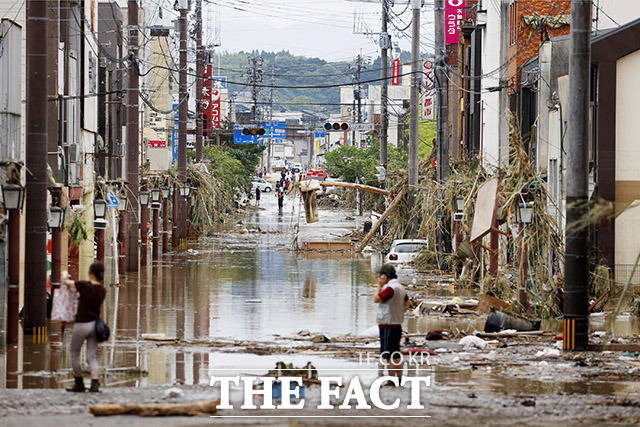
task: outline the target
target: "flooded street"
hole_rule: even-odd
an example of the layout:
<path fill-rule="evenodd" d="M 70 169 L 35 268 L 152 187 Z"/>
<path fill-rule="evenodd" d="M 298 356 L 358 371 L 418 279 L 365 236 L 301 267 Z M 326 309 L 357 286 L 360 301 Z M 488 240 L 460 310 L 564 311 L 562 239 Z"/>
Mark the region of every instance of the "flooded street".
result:
<path fill-rule="evenodd" d="M 380 376 L 374 290 L 375 270 L 382 264 L 381 256 L 292 251 L 294 245 L 313 240 L 340 240 L 340 236 L 362 227 L 363 219 L 348 211 L 320 210 L 320 223 L 306 224 L 298 201 L 287 200 L 281 213 L 273 194 L 264 194 L 261 208 L 251 203 L 246 209 L 246 215 L 213 236 L 191 241 L 187 251 L 168 254 L 139 273 L 126 275 L 120 288 L 109 286 L 102 314 L 114 333 L 98 350 L 103 393 L 81 399 L 61 390 L 47 394 L 47 389 L 61 389 L 72 383 L 69 327 L 62 342 L 36 343 L 24 340 L 2 351 L 0 411 L 11 426 L 17 411 L 29 416 L 21 420 L 28 425 L 38 425 L 43 414 L 55 414 L 62 424 L 88 421 L 87 405 L 105 402 L 167 403 L 166 389 L 177 386 L 184 390 L 184 401 L 209 400 L 219 392 L 208 384 L 213 376 L 260 376 L 273 369 L 281 361 L 300 368 L 310 361 L 321 376 L 342 377 L 346 383 L 356 378 L 367 386 Z M 543 329 L 550 332 L 533 339 L 497 339 L 490 350 L 467 349 L 457 344 L 457 340 L 421 345 L 436 350 L 418 363 L 407 363 L 406 374 L 430 379 L 424 399 L 430 403 L 428 416 L 447 421 L 449 409 L 474 415 L 466 421 L 490 419 L 495 399 L 502 399 L 501 410 L 518 417 L 534 416 L 536 407 L 550 416 L 548 425 L 557 422 L 559 414 L 573 413 L 574 419 L 607 420 L 640 416 L 635 403 L 640 397 L 640 363 L 633 354 L 604 352 L 596 356 L 539 357 L 537 351 L 555 346 L 554 330 L 561 330 L 559 322 L 548 322 Z M 407 317 L 403 326 L 408 335 L 402 347 L 416 347 L 428 330 L 439 329 L 464 335 L 483 328 L 484 316 L 452 316 L 445 314 Z M 443 299 L 452 298 L 446 286 L 416 287 L 415 274 L 410 269 L 401 275 L 415 298 Z M 616 332 L 626 335 L 637 333 L 637 320 L 628 316 L 615 323 Z M 611 325 L 604 317 L 592 317 L 592 330 L 604 331 Z M 619 398 L 627 402 L 624 414 L 609 406 Z M 42 407 L 26 409 L 29 399 L 44 401 Z M 318 387 L 308 386 L 309 400 L 318 399 Z M 242 400 L 242 389 L 231 387 L 231 398 Z M 390 390 L 387 394 L 408 400 L 408 394 Z M 119 422 L 117 418 L 99 419 L 108 426 Z M 113 271 L 108 269 L 106 283 L 114 282 Z M 467 290 L 460 293 L 462 299 L 475 296 Z M 431 281 L 446 283 L 446 278 L 431 277 Z M 188 423 L 185 418 L 175 424 Z"/>

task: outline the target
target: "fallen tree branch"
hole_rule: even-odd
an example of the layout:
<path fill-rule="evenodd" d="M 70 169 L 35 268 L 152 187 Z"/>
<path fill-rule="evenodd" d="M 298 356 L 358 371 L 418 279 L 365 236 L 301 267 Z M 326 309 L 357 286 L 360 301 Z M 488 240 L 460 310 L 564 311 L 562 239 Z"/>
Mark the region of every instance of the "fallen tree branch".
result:
<path fill-rule="evenodd" d="M 320 185 L 324 187 L 338 187 L 353 188 L 359 190 L 380 194 L 387 196 L 390 195 L 390 191 L 375 187 L 361 184 L 346 182 L 320 182 Z"/>
<path fill-rule="evenodd" d="M 180 404 L 109 404 L 95 405 L 90 407 L 90 412 L 95 416 L 125 415 L 152 416 L 204 416 L 216 413 L 217 406 L 221 403 L 217 399 L 216 401 L 200 402 Z"/>
<path fill-rule="evenodd" d="M 400 202 L 403 198 L 406 192 L 406 187 L 403 187 L 393 200 L 375 224 L 356 248 L 354 253 L 360 253 L 370 240 L 377 231 L 384 221 L 391 213 Z"/>

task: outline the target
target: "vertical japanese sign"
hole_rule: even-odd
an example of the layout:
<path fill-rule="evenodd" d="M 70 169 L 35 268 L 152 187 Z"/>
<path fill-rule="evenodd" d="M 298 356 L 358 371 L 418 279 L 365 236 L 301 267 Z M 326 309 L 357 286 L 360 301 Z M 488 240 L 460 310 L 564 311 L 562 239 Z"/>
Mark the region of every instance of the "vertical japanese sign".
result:
<path fill-rule="evenodd" d="M 174 118 L 174 125 L 172 131 L 172 157 L 174 162 L 177 161 L 178 155 L 178 137 L 179 115 L 179 109 L 178 104 L 173 104 Z"/>
<path fill-rule="evenodd" d="M 392 85 L 397 87 L 400 83 L 400 59 L 399 54 L 395 54 L 397 55 L 394 55 L 392 71 Z"/>
<path fill-rule="evenodd" d="M 446 0 L 445 7 L 445 40 L 447 44 L 456 44 L 459 42 L 460 24 L 460 20 L 465 19 L 465 6 L 466 8 L 465 0 Z"/>
<path fill-rule="evenodd" d="M 202 111 L 205 133 L 208 137 L 212 135 L 213 122 L 212 99 L 213 94 L 212 83 L 212 65 L 208 64 L 205 68 L 203 77 L 202 100 L 201 111 Z M 218 97 L 218 103 L 219 101 L 219 95 Z"/>
<path fill-rule="evenodd" d="M 422 105 L 421 107 L 422 111 L 421 116 L 423 120 L 434 120 L 435 118 L 434 110 L 435 104 L 435 86 L 433 82 L 434 78 L 434 65 L 433 60 L 427 59 L 423 61 L 424 91 L 422 97 Z"/>

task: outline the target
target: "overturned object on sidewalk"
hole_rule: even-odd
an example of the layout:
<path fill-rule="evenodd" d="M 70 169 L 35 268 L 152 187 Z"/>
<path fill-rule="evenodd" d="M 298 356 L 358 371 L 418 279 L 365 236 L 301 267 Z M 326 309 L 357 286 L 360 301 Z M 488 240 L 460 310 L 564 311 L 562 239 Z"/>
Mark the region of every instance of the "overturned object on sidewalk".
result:
<path fill-rule="evenodd" d="M 517 316 L 498 311 L 492 311 L 488 316 L 485 323 L 484 332 L 490 333 L 493 332 L 499 332 L 503 330 L 530 331 L 536 331 L 540 329 L 541 320 L 530 320 Z"/>
<path fill-rule="evenodd" d="M 303 199 L 303 203 L 305 211 L 305 218 L 307 223 L 313 223 L 318 222 L 319 218 L 318 213 L 318 205 L 317 201 L 316 192 L 321 189 L 318 181 L 314 180 L 306 180 L 301 182 L 299 188 Z"/>
<path fill-rule="evenodd" d="M 477 314 L 475 310 L 479 302 L 475 299 L 463 300 L 457 297 L 456 298 L 445 300 L 424 300 L 419 303 L 417 307 L 413 311 L 414 316 L 423 316 L 434 313 L 464 314 Z"/>
<path fill-rule="evenodd" d="M 478 303 L 477 310 L 483 313 L 489 313 L 492 309 L 505 310 L 509 310 L 512 305 L 488 293 L 485 294 L 481 295 Z"/>
<path fill-rule="evenodd" d="M 199 402 L 179 404 L 137 404 L 133 403 L 121 404 L 107 404 L 95 405 L 90 407 L 90 412 L 95 416 L 127 415 L 150 416 L 205 416 L 215 414 L 220 401 L 215 399 L 215 401 Z"/>

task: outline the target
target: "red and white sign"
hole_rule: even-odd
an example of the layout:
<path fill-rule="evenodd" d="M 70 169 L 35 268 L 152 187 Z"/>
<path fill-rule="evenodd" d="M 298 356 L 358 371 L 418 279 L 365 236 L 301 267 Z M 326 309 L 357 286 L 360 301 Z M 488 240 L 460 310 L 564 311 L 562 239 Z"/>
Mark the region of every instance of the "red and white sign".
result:
<path fill-rule="evenodd" d="M 455 44 L 459 43 L 460 35 L 459 37 L 460 29 L 460 20 L 464 19 L 466 14 L 465 11 L 466 5 L 464 0 L 445 0 L 445 40 L 447 44 Z"/>
<path fill-rule="evenodd" d="M 423 62 L 424 90 L 422 97 L 422 105 L 421 107 L 422 111 L 421 116 L 423 120 L 435 120 L 435 86 L 433 82 L 434 78 L 434 62 L 428 59 Z"/>
<path fill-rule="evenodd" d="M 203 118 L 205 122 L 206 132 L 207 136 L 212 136 L 212 129 L 220 129 L 220 89 L 216 88 L 213 88 L 212 69 L 212 65 L 208 64 L 205 70 L 204 77 L 202 99 L 202 108 Z"/>
<path fill-rule="evenodd" d="M 401 58 L 397 57 L 393 59 L 392 78 L 392 85 L 397 87 L 400 83 L 400 59 Z"/>
<path fill-rule="evenodd" d="M 166 148 L 167 146 L 166 141 L 160 140 L 150 140 L 149 143 L 149 147 L 152 148 Z"/>

